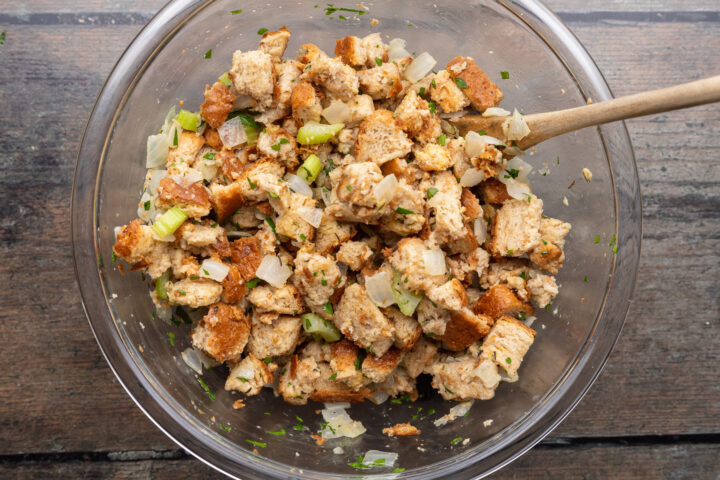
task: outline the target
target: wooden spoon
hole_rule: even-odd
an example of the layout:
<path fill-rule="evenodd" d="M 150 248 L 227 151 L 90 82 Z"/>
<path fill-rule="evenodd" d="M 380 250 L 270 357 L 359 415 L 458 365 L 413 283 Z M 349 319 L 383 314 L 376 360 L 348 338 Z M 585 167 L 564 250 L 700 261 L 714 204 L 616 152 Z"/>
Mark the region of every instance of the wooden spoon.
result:
<path fill-rule="evenodd" d="M 531 132 L 515 144 L 521 149 L 527 149 L 547 139 L 572 131 L 591 126 L 647 115 L 716 102 L 720 101 L 720 75 L 708 78 L 662 89 L 635 94 L 606 101 L 564 110 L 525 115 L 524 118 Z M 465 135 L 469 131 L 485 131 L 486 134 L 508 142 L 501 126 L 510 116 L 483 117 L 479 115 L 467 115 L 450 121 Z"/>

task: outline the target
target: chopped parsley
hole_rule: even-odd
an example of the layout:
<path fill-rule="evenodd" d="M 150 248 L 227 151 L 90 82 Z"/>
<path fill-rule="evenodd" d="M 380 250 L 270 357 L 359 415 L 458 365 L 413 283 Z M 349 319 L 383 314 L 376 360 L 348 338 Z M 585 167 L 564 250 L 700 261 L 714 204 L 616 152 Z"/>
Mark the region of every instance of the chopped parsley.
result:
<path fill-rule="evenodd" d="M 235 10 L 231 11 L 231 15 L 234 15 L 242 13 L 243 10 L 241 9 L 237 9 L 239 10 Z"/>
<path fill-rule="evenodd" d="M 599 244 L 600 240 L 600 236 L 598 235 L 596 235 L 594 239 L 594 242 L 595 244 Z"/>
<path fill-rule="evenodd" d="M 587 274 L 585 277 L 584 275 L 584 282 L 587 283 L 589 282 Z"/>
<path fill-rule="evenodd" d="M 370 466 L 363 463 L 364 456 L 359 456 L 355 462 L 352 462 L 348 463 L 349 466 L 360 469 L 367 469 L 371 468 Z"/>
<path fill-rule="evenodd" d="M 615 243 L 616 239 L 616 235 L 614 234 L 613 234 L 610 241 L 608 245 L 611 246 Z"/>
<path fill-rule="evenodd" d="M 613 253 L 617 253 L 618 249 L 618 248 L 617 244 L 612 247 L 612 251 Z"/>
<path fill-rule="evenodd" d="M 178 146 L 178 132 L 177 127 L 174 131 L 174 133 L 173 146 Z"/>
<path fill-rule="evenodd" d="M 247 179 L 251 190 L 255 190 L 257 188 L 257 184 L 253 183 L 251 179 L 248 177 Z"/>
<path fill-rule="evenodd" d="M 437 86 L 434 77 L 431 82 L 432 89 L 433 88 L 437 88 Z"/>
<path fill-rule="evenodd" d="M 143 206 L 145 211 L 149 211 L 151 206 L 151 202 L 152 201 L 148 200 L 144 202 Z"/>
<path fill-rule="evenodd" d="M 479 130 L 478 133 L 479 135 L 483 136 L 487 135 L 486 131 L 484 130 Z"/>
<path fill-rule="evenodd" d="M 347 185 L 346 188 L 348 191 L 352 191 L 352 187 L 351 185 Z"/>
<path fill-rule="evenodd" d="M 429 410 L 428 408 L 427 415 L 431 415 L 435 413 L 435 409 L 434 408 L 430 408 Z"/>
<path fill-rule="evenodd" d="M 395 211 L 397 213 L 402 215 L 413 214 L 414 212 L 408 209 L 402 208 L 403 207 L 398 207 Z"/>
<path fill-rule="evenodd" d="M 259 280 L 258 278 L 254 278 L 245 282 L 247 289 L 252 289 L 256 287 L 259 282 Z"/>
<path fill-rule="evenodd" d="M 337 7 L 336 6 L 335 8 L 333 4 L 328 4 L 328 7 L 325 8 L 326 16 L 328 16 L 338 11 L 348 12 L 352 13 L 356 13 L 359 15 L 364 15 L 366 12 L 362 10 Z"/>
<path fill-rule="evenodd" d="M 332 374 L 329 378 L 330 382 L 331 381 L 335 380 L 337 376 L 337 372 L 336 372 Z"/>
<path fill-rule="evenodd" d="M 428 103 L 429 109 L 431 113 L 431 114 L 435 114 L 436 109 L 436 105 L 434 101 L 429 101 Z"/>
<path fill-rule="evenodd" d="M 427 190 L 427 195 L 428 199 L 432 198 L 434 196 L 438 193 L 439 190 L 437 188 L 433 187 L 432 187 Z"/>
<path fill-rule="evenodd" d="M 215 394 L 211 392 L 209 386 L 204 382 L 202 378 L 198 378 L 198 381 L 203 388 L 205 392 L 210 398 L 211 400 L 215 400 L 216 398 Z"/>
<path fill-rule="evenodd" d="M 269 31 L 268 30 L 267 28 L 260 28 L 257 32 L 258 35 L 262 35 Z"/>
<path fill-rule="evenodd" d="M 114 251 L 112 251 L 111 256 L 112 262 L 114 265 L 117 261 L 117 257 Z"/>
<path fill-rule="evenodd" d="M 456 445 L 456 444 L 461 442 L 462 441 L 462 437 L 457 437 L 453 439 L 452 439 L 450 443 L 452 445 Z"/>
<path fill-rule="evenodd" d="M 171 332 L 167 332 L 168 339 L 170 344 L 173 346 L 175 346 L 175 334 Z"/>
<path fill-rule="evenodd" d="M 507 175 L 504 176 L 504 178 L 511 178 L 516 179 L 520 173 L 519 170 L 510 168 L 512 169 L 507 170 L 506 168 Z"/>
<path fill-rule="evenodd" d="M 446 387 L 444 387 L 445 391 L 449 393 L 454 395 L 456 393 L 454 392 L 448 388 Z"/>
<path fill-rule="evenodd" d="M 378 66 L 382 66 L 383 62 L 381 58 L 375 57 L 375 62 Z"/>
<path fill-rule="evenodd" d="M 279 431 L 265 431 L 266 433 L 278 436 L 282 436 L 286 435 L 286 432 L 284 428 L 283 428 Z"/>
<path fill-rule="evenodd" d="M 279 198 L 278 194 L 277 194 L 273 192 L 268 192 L 268 196 L 270 196 L 272 198 Z"/>
<path fill-rule="evenodd" d="M 246 439 L 246 443 L 247 442 L 251 444 L 262 448 L 266 448 L 266 443 L 256 441 L 252 440 Z"/>
<path fill-rule="evenodd" d="M 238 376 L 239 377 L 235 377 L 243 383 L 247 383 L 248 381 L 248 379 L 247 378 Z"/>
<path fill-rule="evenodd" d="M 524 280 L 527 280 L 525 271 L 522 272 L 518 275 L 516 275 Z"/>
<path fill-rule="evenodd" d="M 269 364 L 272 363 L 272 358 L 268 356 L 263 359 L 263 361 L 265 364 Z"/>
<path fill-rule="evenodd" d="M 524 321 L 526 317 L 526 313 L 524 312 L 520 312 L 518 316 L 518 319 L 522 321 Z"/>
<path fill-rule="evenodd" d="M 418 95 L 420 96 L 424 95 L 426 89 L 424 88 L 426 87 L 421 87 L 419 90 Z"/>
<path fill-rule="evenodd" d="M 186 294 L 186 292 L 184 290 L 180 289 L 178 289 L 178 293 L 182 296 L 185 296 Z"/>
<path fill-rule="evenodd" d="M 208 152 L 202 157 L 206 159 L 212 160 L 215 158 L 216 154 L 217 153 L 212 152 Z"/>
<path fill-rule="evenodd" d="M 500 74 L 502 79 L 509 79 L 510 77 L 509 72 L 505 71 L 501 71 Z"/>
<path fill-rule="evenodd" d="M 446 145 L 447 138 L 447 134 L 443 134 L 438 137 L 437 142 L 439 145 L 444 146 Z"/>
<path fill-rule="evenodd" d="M 456 79 L 455 77 L 455 82 L 460 89 L 467 89 L 468 87 L 467 83 L 462 78 L 458 77 Z"/>
<path fill-rule="evenodd" d="M 402 404 L 402 400 L 397 398 L 394 398 L 390 400 L 391 403 L 396 404 Z"/>
<path fill-rule="evenodd" d="M 359 371 L 361 370 L 362 364 L 366 355 L 366 354 L 365 350 L 359 349 L 358 350 L 357 355 L 354 364 L 356 370 Z"/>
<path fill-rule="evenodd" d="M 219 425 L 222 429 L 228 432 L 230 432 L 232 428 L 231 426 L 221 425 Z"/>
<path fill-rule="evenodd" d="M 4 45 L 5 43 L 6 33 L 4 30 L 1 34 L 0 32 L 0 45 Z"/>
<path fill-rule="evenodd" d="M 271 217 L 267 216 L 265 218 L 266 223 L 267 222 L 271 229 L 274 235 L 277 237 L 277 235 L 275 223 Z"/>
<path fill-rule="evenodd" d="M 283 137 L 279 139 L 279 141 L 275 144 L 270 147 L 275 151 L 279 151 L 281 147 L 281 145 L 289 143 L 289 139 Z"/>
<path fill-rule="evenodd" d="M 212 49 L 211 49 L 207 51 L 204 56 L 205 59 L 211 59 L 212 57 Z"/>
<path fill-rule="evenodd" d="M 399 467 L 397 468 L 396 468 L 390 473 L 399 473 L 405 471 L 405 468 Z"/>
<path fill-rule="evenodd" d="M 506 362 L 507 364 L 511 364 L 512 362 L 511 358 L 510 357 L 506 357 Z"/>
<path fill-rule="evenodd" d="M 332 304 L 329 300 L 322 308 L 327 314 L 332 315 L 334 313 Z"/>
<path fill-rule="evenodd" d="M 300 235 L 299 235 L 302 241 L 306 241 L 306 235 L 305 235 L 301 233 Z"/>
<path fill-rule="evenodd" d="M 326 279 L 322 279 L 321 282 L 322 286 L 327 286 L 328 283 Z"/>
<path fill-rule="evenodd" d="M 507 255 L 512 255 L 514 251 L 513 249 L 509 249 L 508 251 L 507 249 Z"/>

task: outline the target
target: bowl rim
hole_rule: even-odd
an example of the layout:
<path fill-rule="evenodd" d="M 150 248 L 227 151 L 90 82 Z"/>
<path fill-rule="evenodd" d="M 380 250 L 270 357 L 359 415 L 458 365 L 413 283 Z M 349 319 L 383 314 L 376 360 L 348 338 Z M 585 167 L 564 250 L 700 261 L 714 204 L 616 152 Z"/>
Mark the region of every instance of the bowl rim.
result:
<path fill-rule="evenodd" d="M 84 132 L 75 167 L 71 207 L 72 254 L 84 312 L 101 351 L 116 378 L 143 413 L 167 436 L 186 451 L 216 470 L 234 478 L 250 478 L 287 477 L 288 473 L 275 467 L 280 463 L 252 455 L 231 462 L 217 447 L 224 448 L 207 436 L 200 438 L 188 433 L 198 429 L 189 420 L 172 414 L 168 399 L 150 392 L 160 392 L 139 370 L 118 331 L 97 328 L 96 324 L 114 321 L 108 308 L 102 280 L 103 259 L 98 245 L 97 200 L 101 167 L 120 110 L 133 86 L 155 54 L 182 25 L 210 4 L 213 0 L 176 0 L 165 5 L 134 38 L 111 71 L 94 105 Z M 451 474 L 472 475 L 477 478 L 491 474 L 517 458 L 542 440 L 574 409 L 600 374 L 620 335 L 635 289 L 641 248 L 642 228 L 642 205 L 638 173 L 631 142 L 624 122 L 613 124 L 620 141 L 629 147 L 629 178 L 622 179 L 636 195 L 631 199 L 618 199 L 618 185 L 613 163 L 609 161 L 615 199 L 616 236 L 625 246 L 616 253 L 603 304 L 585 342 L 556 384 L 532 410 L 495 436 L 516 429 L 479 457 L 478 451 L 468 455 L 459 454 L 450 459 L 454 464 Z M 543 40 L 542 36 L 518 11 L 528 12 L 559 36 L 572 58 L 602 91 L 601 100 L 612 98 L 610 88 L 589 54 L 570 30 L 548 7 L 538 0 L 496 0 L 499 4 L 521 19 Z M 606 303 L 613 291 L 623 300 L 614 314 L 604 325 L 599 325 L 605 315 Z M 620 222 L 619 208 L 637 212 L 638 223 Z M 621 287 L 613 280 L 619 267 L 633 272 Z M 401 478 L 412 472 L 416 478 L 432 478 L 437 475 L 437 468 L 423 472 L 409 471 L 395 477 Z M 330 475 L 307 471 L 296 478 L 349 478 L 344 475 Z M 592 373 L 583 384 L 578 384 L 578 377 L 589 368 Z M 529 422 L 536 429 L 523 432 L 518 427 Z M 555 51 L 571 75 L 576 76 L 563 57 Z M 609 159 L 603 126 L 599 131 Z M 447 467 L 445 461 L 431 466 Z M 269 469 L 259 473 L 258 466 Z M 363 477 L 383 477 L 379 474 Z"/>

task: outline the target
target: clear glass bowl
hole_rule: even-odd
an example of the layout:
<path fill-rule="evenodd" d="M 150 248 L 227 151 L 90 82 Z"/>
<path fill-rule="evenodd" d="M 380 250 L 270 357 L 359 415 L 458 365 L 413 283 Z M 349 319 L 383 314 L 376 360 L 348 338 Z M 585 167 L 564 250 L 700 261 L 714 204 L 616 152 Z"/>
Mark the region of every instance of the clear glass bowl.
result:
<path fill-rule="evenodd" d="M 638 178 L 631 145 L 623 123 L 590 128 L 547 141 L 525 158 L 538 169 L 546 166 L 550 173 L 532 175 L 533 190 L 544 200 L 546 214 L 568 220 L 573 226 L 566 245 L 566 265 L 557 277 L 562 289 L 550 312 L 541 311 L 535 326 L 539 333 L 521 369 L 519 383 L 501 385 L 494 400 L 475 403 L 468 416 L 439 428 L 431 423 L 453 405 L 430 395 L 413 404 L 357 404 L 350 409 L 351 416 L 362 421 L 369 431 L 356 439 L 346 439 L 342 456 L 331 453 L 338 440 L 317 447 L 307 433 L 292 429 L 299 415 L 313 431 L 319 428 L 318 404 L 295 408 L 280 401 L 268 388 L 237 411 L 230 406 L 238 396 L 224 391 L 221 368 L 202 376 L 218 398 L 210 400 L 179 354 L 189 344 L 186 330 L 151 319 L 152 306 L 140 274 L 129 272 L 122 276 L 110 261 L 114 227 L 134 219 L 143 178 L 146 136 L 159 128 L 169 107 L 183 98 L 191 109 L 201 104 L 203 87 L 228 68 L 233 50 L 257 48 L 257 29 L 287 26 L 294 32 L 287 52 L 292 56 L 300 44 L 311 42 L 332 53 L 335 38 L 377 31 L 406 39 L 411 52 L 429 51 L 443 65 L 457 54 L 472 56 L 505 92 L 503 107 L 538 113 L 612 98 L 608 86 L 586 51 L 557 17 L 538 1 L 387 1 L 369 4 L 369 13 L 345 21 L 312 2 L 263 1 L 232 16 L 236 1 L 179 0 L 164 7 L 129 46 L 105 84 L 89 120 L 78 159 L 73 193 L 72 230 L 76 272 L 89 322 L 113 371 L 140 408 L 171 438 L 206 463 L 231 476 L 246 478 L 344 478 L 380 475 L 419 479 L 479 477 L 502 467 L 539 441 L 571 411 L 598 375 L 620 333 L 632 295 L 640 252 L 641 206 Z M 357 471 L 346 464 L 369 449 L 396 451 L 404 472 L 391 475 L 390 468 Z M 434 416 L 412 420 L 423 432 L 420 436 L 393 439 L 380 434 L 383 427 L 410 420 L 419 408 L 437 410 Z M 247 439 L 268 443 L 256 455 Z M 583 166 L 594 172 L 591 184 L 581 177 Z M 614 234 L 617 238 L 617 255 L 607 245 Z M 289 433 L 284 437 L 264 433 L 283 428 Z M 175 332 L 176 346 L 169 345 L 167 331 Z M 469 443 L 450 444 L 455 437 L 469 438 Z M 510 80 L 500 80 L 500 71 L 510 72 Z M 208 49 L 213 49 L 212 59 L 203 58 Z M 219 424 L 233 426 L 228 433 Z"/>

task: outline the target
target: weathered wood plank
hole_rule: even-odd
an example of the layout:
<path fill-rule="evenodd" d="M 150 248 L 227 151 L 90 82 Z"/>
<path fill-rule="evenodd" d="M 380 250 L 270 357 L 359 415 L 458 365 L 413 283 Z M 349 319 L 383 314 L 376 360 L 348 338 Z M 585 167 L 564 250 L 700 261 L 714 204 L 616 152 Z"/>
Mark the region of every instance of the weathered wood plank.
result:
<path fill-rule="evenodd" d="M 633 446 L 601 445 L 566 447 L 538 447 L 495 474 L 487 478 L 494 480 L 514 479 L 535 480 L 546 480 L 550 478 L 579 478 L 627 480 L 637 480 L 667 478 L 713 479 L 718 473 L 717 459 L 720 454 L 720 447 L 714 443 L 693 445 L 663 446 Z M 0 464 L 0 477 L 8 479 L 21 479 L 26 480 L 52 478 L 66 479 L 85 478 L 120 478 L 129 480 L 152 478 L 157 480 L 210 479 L 227 478 L 200 462 L 188 457 L 176 459 L 157 459 L 133 461 L 80 461 L 76 460 L 60 463 L 41 463 L 33 462 Z"/>
<path fill-rule="evenodd" d="M 25 26 L 13 32 L 14 41 L 3 46 L 3 67 L 0 71 L 0 152 L 0 170 L 14 173 L 0 178 L 0 189 L 7 200 L 0 205 L 0 274 L 13 288 L 0 289 L 3 336 L 0 361 L 4 366 L 22 364 L 22 369 L 12 369 L 0 386 L 4 407 L 0 412 L 0 454 L 57 451 L 83 451 L 175 448 L 143 417 L 112 378 L 86 324 L 72 280 L 68 212 L 73 163 L 85 119 L 104 78 L 139 26 Z M 718 252 L 720 173 L 715 159 L 720 151 L 720 110 L 716 105 L 629 122 L 643 182 L 646 238 L 636 300 L 622 338 L 602 378 L 554 436 L 703 433 L 718 433 L 720 412 L 717 383 L 720 269 L 720 256 Z M 696 46 L 716 43 L 720 33 L 720 24 L 644 24 L 641 29 L 633 23 L 590 25 L 583 22 L 574 26 L 619 95 L 697 78 L 720 61 L 717 50 L 700 51 Z"/>

